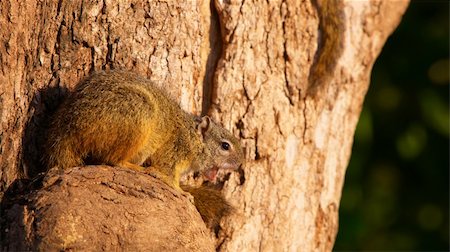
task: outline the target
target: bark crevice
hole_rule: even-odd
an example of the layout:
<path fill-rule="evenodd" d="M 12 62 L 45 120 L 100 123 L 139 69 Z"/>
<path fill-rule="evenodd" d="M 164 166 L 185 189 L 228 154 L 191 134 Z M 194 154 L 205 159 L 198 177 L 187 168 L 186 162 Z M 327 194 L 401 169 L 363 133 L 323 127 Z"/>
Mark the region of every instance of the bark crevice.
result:
<path fill-rule="evenodd" d="M 201 115 L 207 115 L 210 109 L 212 100 L 213 99 L 215 86 L 216 85 L 215 80 L 216 69 L 219 62 L 223 55 L 223 43 L 221 30 L 219 17 L 218 12 L 215 6 L 214 1 L 211 1 L 209 5 L 210 16 L 209 25 L 210 23 L 209 30 L 206 34 L 208 34 L 208 39 L 209 51 L 206 62 L 206 67 L 204 76 L 203 81 L 203 87 L 202 108 Z"/>

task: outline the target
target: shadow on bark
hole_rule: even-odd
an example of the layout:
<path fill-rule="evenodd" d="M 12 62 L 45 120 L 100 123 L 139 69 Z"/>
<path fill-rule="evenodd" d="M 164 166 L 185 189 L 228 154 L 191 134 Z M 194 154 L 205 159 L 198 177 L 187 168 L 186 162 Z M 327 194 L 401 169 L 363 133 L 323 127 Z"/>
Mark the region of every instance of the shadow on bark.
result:
<path fill-rule="evenodd" d="M 48 87 L 38 90 L 33 97 L 29 107 L 29 113 L 31 116 L 27 122 L 24 131 L 22 145 L 22 159 L 23 165 L 21 166 L 23 170 L 21 171 L 24 176 L 28 178 L 33 178 L 38 174 L 45 171 L 41 158 L 45 149 L 44 142 L 46 135 L 46 131 L 49 127 L 49 120 L 69 94 L 68 88 L 56 86 L 58 87 Z"/>

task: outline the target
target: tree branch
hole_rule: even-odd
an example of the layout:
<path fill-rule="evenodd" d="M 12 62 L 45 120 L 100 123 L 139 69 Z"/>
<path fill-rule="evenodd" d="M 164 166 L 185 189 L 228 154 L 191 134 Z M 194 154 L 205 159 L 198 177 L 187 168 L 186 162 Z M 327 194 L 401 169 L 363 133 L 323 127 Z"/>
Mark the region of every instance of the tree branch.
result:
<path fill-rule="evenodd" d="M 7 225 L 2 228 L 1 248 L 8 251 L 26 250 L 39 251 L 74 250 L 110 251 L 119 248 L 128 251 L 213 251 L 214 245 L 211 236 L 194 205 L 178 191 L 149 175 L 122 168 L 103 166 L 87 166 L 74 168 L 61 172 L 52 170 L 46 175 L 41 189 L 32 191 L 21 199 L 15 198 L 7 204 L 3 201 L 2 206 Z"/>

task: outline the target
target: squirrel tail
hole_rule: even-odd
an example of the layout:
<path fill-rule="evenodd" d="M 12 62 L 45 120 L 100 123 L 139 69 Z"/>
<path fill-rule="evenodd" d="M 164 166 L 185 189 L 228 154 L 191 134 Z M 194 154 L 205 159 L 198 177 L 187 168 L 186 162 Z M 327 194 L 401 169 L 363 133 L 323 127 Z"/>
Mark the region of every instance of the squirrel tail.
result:
<path fill-rule="evenodd" d="M 61 169 L 65 169 L 71 167 L 80 166 L 84 164 L 83 160 L 81 156 L 77 154 L 73 147 L 74 145 L 70 143 L 67 139 L 57 139 L 52 142 L 48 145 L 46 149 L 47 153 L 46 157 L 44 161 L 48 169 L 55 167 L 55 166 Z"/>
<path fill-rule="evenodd" d="M 203 186 L 198 188 L 186 186 L 180 186 L 183 190 L 190 193 L 194 198 L 194 203 L 203 220 L 208 228 L 212 229 L 216 229 L 220 222 L 221 218 L 230 214 L 234 211 L 233 207 L 226 201 L 221 192 L 209 186 Z"/>

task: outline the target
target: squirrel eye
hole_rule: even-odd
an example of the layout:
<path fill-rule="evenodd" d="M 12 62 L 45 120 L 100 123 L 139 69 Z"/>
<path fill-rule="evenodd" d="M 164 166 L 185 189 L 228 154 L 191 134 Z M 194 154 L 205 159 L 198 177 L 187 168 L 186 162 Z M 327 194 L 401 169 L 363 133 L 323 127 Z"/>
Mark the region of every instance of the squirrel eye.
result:
<path fill-rule="evenodd" d="M 230 144 L 226 142 L 221 142 L 221 147 L 223 150 L 227 150 L 227 152 L 230 148 Z"/>

